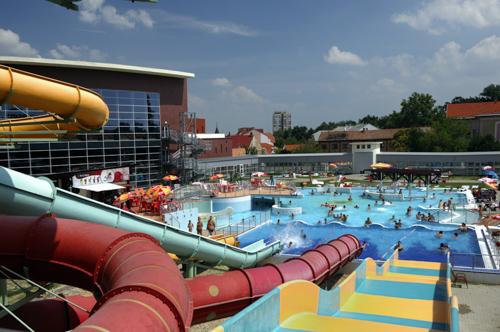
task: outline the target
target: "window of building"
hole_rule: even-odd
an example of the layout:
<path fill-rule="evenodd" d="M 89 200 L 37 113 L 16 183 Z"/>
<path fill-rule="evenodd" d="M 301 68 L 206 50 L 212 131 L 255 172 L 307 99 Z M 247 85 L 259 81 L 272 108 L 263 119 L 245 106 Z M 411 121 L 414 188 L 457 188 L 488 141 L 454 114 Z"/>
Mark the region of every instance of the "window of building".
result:
<path fill-rule="evenodd" d="M 110 111 L 109 121 L 103 129 L 103 133 L 97 132 L 86 134 L 77 134 L 68 141 L 52 142 L 31 142 L 18 144 L 15 151 L 3 153 L 0 157 L 0 164 L 7 167 L 15 167 L 28 174 L 37 175 L 48 175 L 57 173 L 78 172 L 107 167 L 128 166 L 132 163 L 145 163 L 146 167 L 131 178 L 131 186 L 142 184 L 149 185 L 159 182 L 161 177 L 158 165 L 161 158 L 160 119 L 160 94 L 155 92 L 100 89 L 93 89 L 104 97 Z M 20 113 L 11 106 L 5 106 L 0 109 L 0 119 L 6 118 L 19 117 Z M 29 115 L 39 115 L 46 113 L 34 110 L 25 110 Z M 14 166 L 8 165 L 14 161 Z"/>

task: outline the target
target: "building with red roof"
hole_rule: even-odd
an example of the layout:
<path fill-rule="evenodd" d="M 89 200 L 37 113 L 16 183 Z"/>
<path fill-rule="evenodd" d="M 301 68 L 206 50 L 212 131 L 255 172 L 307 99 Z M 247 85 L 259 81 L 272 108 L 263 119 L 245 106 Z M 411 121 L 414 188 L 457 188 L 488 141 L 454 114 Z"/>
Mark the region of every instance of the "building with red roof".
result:
<path fill-rule="evenodd" d="M 494 137 L 496 141 L 500 141 L 500 101 L 496 101 L 494 102 L 461 103 L 457 104 L 448 104 L 446 109 L 447 117 L 467 120 L 472 134 L 474 136 L 483 135 L 490 135 Z"/>

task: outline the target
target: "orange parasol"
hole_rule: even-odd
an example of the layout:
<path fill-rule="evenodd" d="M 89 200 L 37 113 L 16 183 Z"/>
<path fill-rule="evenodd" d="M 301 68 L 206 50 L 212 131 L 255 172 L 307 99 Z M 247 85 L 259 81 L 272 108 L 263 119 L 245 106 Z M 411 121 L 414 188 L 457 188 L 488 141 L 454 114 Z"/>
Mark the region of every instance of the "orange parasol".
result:
<path fill-rule="evenodd" d="M 135 195 L 138 197 L 141 197 L 145 195 L 145 191 L 144 188 L 135 188 L 134 193 L 135 191 Z"/>
<path fill-rule="evenodd" d="M 166 176 L 162 178 L 165 181 L 174 181 L 179 179 L 179 177 L 175 175 L 166 175 Z"/>
<path fill-rule="evenodd" d="M 210 177 L 210 180 L 215 180 L 220 179 L 224 177 L 224 174 L 219 174 L 221 173 L 217 174 L 216 174 Z"/>

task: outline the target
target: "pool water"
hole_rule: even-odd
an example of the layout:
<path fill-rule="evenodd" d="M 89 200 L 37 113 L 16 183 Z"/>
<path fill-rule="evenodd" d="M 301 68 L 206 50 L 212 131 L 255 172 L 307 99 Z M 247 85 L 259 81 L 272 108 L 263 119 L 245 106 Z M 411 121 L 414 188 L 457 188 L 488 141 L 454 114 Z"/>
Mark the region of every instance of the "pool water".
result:
<path fill-rule="evenodd" d="M 446 202 L 450 199 L 459 207 L 465 204 L 466 200 L 465 193 L 443 193 L 443 191 L 430 191 L 425 203 L 421 197 L 410 201 L 392 201 L 383 205 L 380 200 L 375 206 L 375 200 L 362 197 L 363 189 L 352 189 L 352 201 L 348 200 L 349 194 L 340 194 L 335 196 L 331 193 L 318 193 L 315 188 L 302 190 L 303 197 L 284 198 L 280 201 L 288 206 L 302 207 L 302 214 L 293 217 L 282 215 L 273 215 L 273 221 L 280 219 L 280 222 L 287 222 L 299 220 L 309 224 L 316 224 L 326 218 L 328 222 L 333 221 L 333 217 L 328 217 L 329 208 L 320 205 L 326 203 L 338 205 L 333 214 L 348 214 L 347 226 L 363 226 L 365 221 L 369 216 L 373 223 L 390 227 L 394 227 L 393 215 L 396 220 L 401 219 L 403 228 L 410 227 L 415 224 L 422 224 L 431 227 L 441 227 L 435 223 L 416 221 L 416 214 L 418 210 L 427 215 L 429 213 L 421 208 L 438 207 L 440 199 Z M 436 221 L 458 223 L 475 221 L 478 217 L 477 213 L 459 210 L 452 211 L 432 210 L 431 213 Z M 426 193 L 413 188 L 413 194 L 422 196 Z M 411 216 L 406 216 L 406 209 L 411 206 L 413 210 Z M 408 191 L 403 189 L 403 194 L 408 195 Z M 315 192 L 311 196 L 311 190 Z M 360 208 L 355 208 L 356 204 Z"/>
<path fill-rule="evenodd" d="M 437 238 L 435 230 L 426 228 L 422 226 L 414 226 L 398 230 L 377 225 L 372 225 L 368 227 L 351 227 L 336 223 L 317 225 L 310 225 L 306 223 L 298 222 L 285 224 L 269 222 L 237 237 L 242 247 L 263 239 L 267 244 L 279 240 L 284 246 L 283 254 L 289 254 L 298 255 L 323 243 L 330 241 L 347 233 L 355 236 L 362 241 L 368 243 L 360 258 L 370 257 L 374 259 L 381 260 L 388 258 L 395 243 L 400 240 L 405 248 L 399 253 L 402 259 L 446 262 L 446 255 L 439 249 L 440 243 L 447 243 L 452 253 L 462 253 L 481 254 L 477 238 L 473 230 L 463 233 L 458 232 L 458 239 L 454 235 L 457 226 L 443 232 L 443 238 Z M 463 265 L 467 265 L 467 257 L 464 257 Z M 302 239 L 302 231 L 306 237 Z M 455 264 L 462 263 L 455 260 Z M 479 265 L 475 267 L 485 267 Z"/>
<path fill-rule="evenodd" d="M 271 215 L 271 221 L 238 237 L 242 247 L 262 239 L 267 243 L 279 240 L 285 247 L 283 253 L 297 255 L 322 243 L 329 241 L 349 232 L 368 244 L 360 258 L 385 259 L 397 241 L 401 241 L 404 247 L 400 258 L 407 259 L 434 261 L 445 261 L 447 256 L 439 249 L 440 243 L 448 243 L 452 253 L 468 254 L 463 256 L 455 256 L 454 264 L 470 265 L 468 255 L 481 253 L 474 230 L 470 230 L 466 233 L 460 233 L 457 239 L 454 235 L 460 222 L 473 223 L 478 220 L 478 213 L 460 209 L 466 202 L 466 195 L 462 192 L 445 193 L 441 190 L 430 190 L 424 203 L 425 192 L 418 189 L 413 189 L 413 194 L 420 197 L 412 200 L 394 201 L 384 205 L 380 201 L 375 206 L 375 200 L 367 197 L 362 197 L 363 188 L 351 188 L 352 201 L 348 200 L 349 194 L 345 193 L 336 195 L 319 191 L 315 188 L 302 189 L 300 196 L 280 199 L 283 206 L 301 207 L 303 213 L 297 216 L 281 215 Z M 320 205 L 325 203 L 337 204 L 334 214 L 348 214 L 348 220 L 342 223 L 328 215 L 329 208 Z M 230 223 L 236 223 L 253 215 L 257 215 L 263 211 L 239 211 L 231 216 Z M 453 211 L 433 210 L 425 210 L 430 207 L 437 208 L 440 200 L 447 201 L 451 199 L 457 209 Z M 437 222 L 427 222 L 416 220 L 418 210 L 426 214 L 431 213 Z M 402 229 L 394 229 L 394 219 L 402 221 Z M 373 223 L 370 227 L 364 227 L 365 220 L 369 217 Z M 441 230 L 444 234 L 442 238 L 436 238 L 436 232 Z M 412 207 L 412 213 L 408 217 L 406 213 L 408 206 Z M 385 191 L 387 198 L 393 191 L 389 189 Z M 481 268 L 482 260 L 474 265 Z M 407 197 L 408 191 L 403 189 L 403 194 Z M 301 236 L 301 230 L 306 236 L 305 240 Z M 456 262 L 461 259 L 465 262 Z"/>

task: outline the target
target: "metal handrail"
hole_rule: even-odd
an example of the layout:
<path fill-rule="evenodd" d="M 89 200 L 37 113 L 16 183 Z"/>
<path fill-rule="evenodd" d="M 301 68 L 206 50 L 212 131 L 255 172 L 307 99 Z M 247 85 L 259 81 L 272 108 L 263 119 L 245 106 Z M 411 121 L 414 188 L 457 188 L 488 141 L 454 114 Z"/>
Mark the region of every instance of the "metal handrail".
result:
<path fill-rule="evenodd" d="M 218 232 L 222 232 L 223 235 L 232 235 L 237 236 L 254 228 L 266 222 L 271 218 L 267 216 L 268 212 L 260 213 L 259 212 L 258 217 L 255 214 L 250 217 L 244 218 L 240 221 L 234 224 L 230 224 L 226 226 L 216 229 Z"/>
<path fill-rule="evenodd" d="M 500 271 L 498 267 L 500 263 L 500 254 L 492 254 L 490 255 L 486 254 L 468 253 L 464 253 L 450 252 L 450 263 L 454 268 L 459 267 L 468 268 L 474 270 L 483 270 Z M 485 256 L 489 260 L 493 260 L 497 268 L 490 269 L 485 267 L 484 260 Z M 463 259 L 467 259 L 467 263 L 471 264 L 454 264 L 458 257 L 462 257 Z M 480 264 L 478 264 L 478 259 L 480 256 Z"/>

